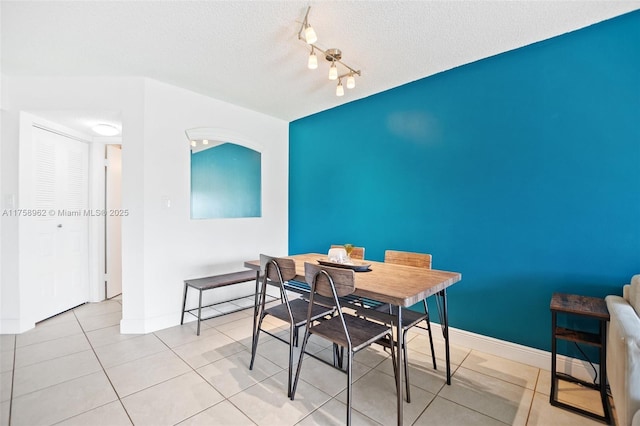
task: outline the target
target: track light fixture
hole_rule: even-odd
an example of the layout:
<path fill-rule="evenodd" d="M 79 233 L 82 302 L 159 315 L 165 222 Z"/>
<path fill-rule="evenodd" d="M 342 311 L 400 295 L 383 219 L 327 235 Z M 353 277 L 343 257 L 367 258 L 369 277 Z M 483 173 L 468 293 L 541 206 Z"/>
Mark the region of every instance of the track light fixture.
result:
<path fill-rule="evenodd" d="M 342 78 L 346 78 L 346 87 L 352 90 L 355 86 L 355 75 L 361 76 L 361 71 L 353 69 L 342 61 L 342 53 L 340 49 L 332 48 L 324 50 L 315 45 L 317 41 L 317 36 L 315 31 L 308 21 L 310 9 L 310 5 L 307 9 L 305 16 L 298 33 L 298 39 L 307 43 L 311 48 L 307 65 L 309 69 L 317 69 L 318 65 L 316 51 L 322 53 L 327 61 L 331 63 L 328 76 L 329 80 L 338 80 L 338 84 L 336 88 L 336 96 L 344 96 L 344 88 L 342 84 Z M 337 64 L 347 69 L 344 73 L 340 74 Z"/>

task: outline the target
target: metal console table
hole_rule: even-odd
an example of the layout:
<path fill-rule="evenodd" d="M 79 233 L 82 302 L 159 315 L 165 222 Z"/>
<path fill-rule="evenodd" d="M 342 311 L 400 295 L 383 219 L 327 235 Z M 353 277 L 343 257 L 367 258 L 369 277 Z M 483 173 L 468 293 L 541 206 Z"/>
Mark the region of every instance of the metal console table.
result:
<path fill-rule="evenodd" d="M 604 299 L 570 294 L 554 293 L 551 300 L 550 306 L 552 317 L 552 356 L 550 404 L 611 424 L 611 411 L 606 388 L 607 384 L 606 371 L 606 334 L 609 315 Z M 557 339 L 590 345 L 599 348 L 600 355 L 599 376 L 600 380 L 598 384 L 587 382 L 562 373 L 558 373 L 556 367 Z M 559 401 L 557 393 L 558 389 L 557 383 L 559 379 L 576 383 L 590 388 L 599 390 L 603 408 L 604 416 Z M 599 321 L 599 333 L 586 332 L 557 326 L 557 313 L 575 315 Z"/>

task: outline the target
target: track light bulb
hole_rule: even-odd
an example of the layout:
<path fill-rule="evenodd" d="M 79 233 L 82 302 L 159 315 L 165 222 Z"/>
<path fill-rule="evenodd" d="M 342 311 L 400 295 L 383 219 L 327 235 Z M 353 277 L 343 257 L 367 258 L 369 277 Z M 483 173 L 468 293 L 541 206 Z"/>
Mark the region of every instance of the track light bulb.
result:
<path fill-rule="evenodd" d="M 334 61 L 332 61 L 332 64 L 329 71 L 329 77 L 328 75 L 329 80 L 336 80 L 338 77 L 338 73 L 337 68 Z"/>
<path fill-rule="evenodd" d="M 190 144 L 192 147 L 196 147 L 197 143 L 195 140 L 192 140 Z"/>
<path fill-rule="evenodd" d="M 308 68 L 311 69 L 317 69 L 318 65 L 318 62 L 317 57 L 313 49 L 312 50 L 308 59 Z"/>
<path fill-rule="evenodd" d="M 306 43 L 308 44 L 312 44 L 316 42 L 317 40 L 317 36 L 315 30 L 309 25 L 308 24 L 304 31 L 305 39 Z"/>
<path fill-rule="evenodd" d="M 350 74 L 347 79 L 346 86 L 349 89 L 353 89 L 355 86 L 355 77 L 351 74 Z"/>
<path fill-rule="evenodd" d="M 203 142 L 203 145 L 208 145 L 209 141 L 206 139 L 205 139 L 201 142 Z"/>
<path fill-rule="evenodd" d="M 340 80 L 339 82 L 336 89 L 336 96 L 338 96 L 339 97 L 344 95 L 344 88 Z"/>

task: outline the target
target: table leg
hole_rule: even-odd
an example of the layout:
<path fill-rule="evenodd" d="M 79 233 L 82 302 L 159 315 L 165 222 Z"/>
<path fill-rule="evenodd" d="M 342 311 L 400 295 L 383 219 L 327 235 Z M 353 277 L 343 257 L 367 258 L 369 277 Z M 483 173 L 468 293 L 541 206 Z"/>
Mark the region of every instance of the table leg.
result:
<path fill-rule="evenodd" d="M 402 346 L 402 307 L 398 305 L 396 324 L 397 356 L 396 358 L 397 366 L 396 370 L 397 374 L 396 379 L 397 401 L 397 416 L 398 426 L 403 426 L 403 392 L 404 386 L 402 382 L 403 375 Z"/>
<path fill-rule="evenodd" d="M 181 321 L 181 325 L 185 324 L 184 323 L 184 317 L 186 306 L 186 302 L 188 285 L 186 283 L 184 287 L 183 301 L 182 310 Z"/>
<path fill-rule="evenodd" d="M 447 385 L 451 385 L 451 375 L 450 352 L 450 345 L 448 329 L 448 311 L 446 289 L 439 291 L 438 295 L 442 298 L 442 326 L 443 336 L 445 340 L 445 351 L 446 373 L 446 381 Z"/>

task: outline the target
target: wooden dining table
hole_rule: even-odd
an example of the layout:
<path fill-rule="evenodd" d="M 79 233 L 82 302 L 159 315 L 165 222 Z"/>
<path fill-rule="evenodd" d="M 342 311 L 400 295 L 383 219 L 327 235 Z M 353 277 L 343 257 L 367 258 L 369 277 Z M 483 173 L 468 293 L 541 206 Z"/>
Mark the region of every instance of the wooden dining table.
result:
<path fill-rule="evenodd" d="M 447 301 L 446 289 L 462 279 L 459 273 L 366 260 L 364 262 L 370 265 L 369 270 L 355 273 L 355 295 L 365 298 L 397 306 L 397 317 L 394 325 L 396 329 L 396 339 L 402 335 L 401 325 L 403 308 L 407 308 L 431 296 L 439 297 L 441 324 L 445 344 L 446 384 L 451 385 L 450 351 L 449 344 Z M 404 378 L 401 343 L 397 343 L 396 372 L 398 425 L 403 425 L 403 392 L 404 386 L 402 382 Z M 304 264 L 307 262 L 318 265 L 318 260 L 327 260 L 326 255 L 314 253 L 283 256 L 295 260 L 296 266 L 296 281 L 306 282 Z M 259 273 L 261 263 L 257 260 L 244 262 L 245 267 L 255 270 Z"/>

